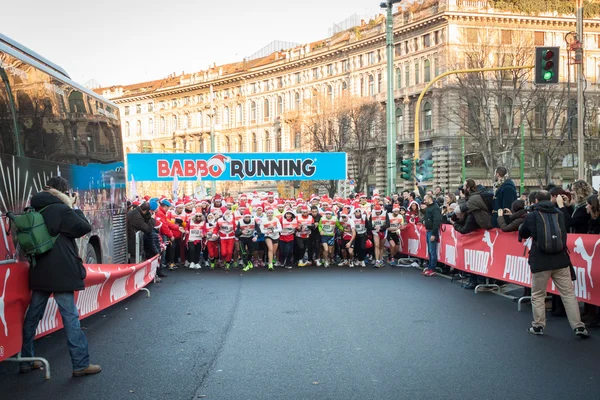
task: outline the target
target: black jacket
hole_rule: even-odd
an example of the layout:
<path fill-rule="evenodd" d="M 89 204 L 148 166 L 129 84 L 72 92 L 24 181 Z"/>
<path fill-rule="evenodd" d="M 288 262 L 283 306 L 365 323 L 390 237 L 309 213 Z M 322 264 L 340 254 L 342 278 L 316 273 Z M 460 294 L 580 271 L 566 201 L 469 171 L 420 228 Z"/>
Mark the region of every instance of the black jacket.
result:
<path fill-rule="evenodd" d="M 493 210 L 497 211 L 501 209 L 510 209 L 512 204 L 517 198 L 517 192 L 516 187 L 514 183 L 511 179 L 506 179 L 496 190 L 494 194 L 493 203 Z"/>
<path fill-rule="evenodd" d="M 473 213 L 468 213 L 467 216 L 463 215 L 462 218 L 455 222 L 454 227 L 456 231 L 462 234 L 466 234 L 481 229 L 477 222 Z"/>
<path fill-rule="evenodd" d="M 577 233 L 584 234 L 588 232 L 588 224 L 591 216 L 587 213 L 586 206 L 586 202 L 582 205 L 575 206 L 574 210 L 570 219 L 568 228 L 571 233 Z"/>
<path fill-rule="evenodd" d="M 160 253 L 161 251 L 160 240 L 157 229 L 151 229 L 150 233 L 145 233 L 143 239 L 144 250 L 146 258 L 150 258 Z M 150 223 L 154 226 L 154 220 L 152 219 Z"/>
<path fill-rule="evenodd" d="M 427 206 L 425 210 L 425 214 L 423 223 L 427 231 L 433 231 L 432 235 L 435 236 L 437 241 L 439 241 L 439 230 L 441 222 L 442 217 L 440 208 L 435 200 L 433 203 Z"/>
<path fill-rule="evenodd" d="M 570 259 L 566 251 L 556 254 L 551 254 L 543 253 L 538 247 L 536 243 L 538 234 L 536 224 L 536 220 L 538 212 L 553 213 L 557 213 L 560 226 L 566 244 L 566 236 L 567 232 L 563 214 L 555 206 L 551 201 L 544 201 L 537 204 L 536 211 L 529 213 L 525 219 L 519 230 L 519 236 L 524 239 L 532 237 L 533 241 L 529 255 L 529 263 L 532 274 L 533 273 L 564 268 L 570 266 Z"/>
<path fill-rule="evenodd" d="M 82 260 L 79 256 L 75 239 L 84 236 L 93 229 L 83 214 L 81 210 L 74 210 L 68 205 L 69 199 L 65 194 L 52 190 L 52 192 L 46 191 L 35 194 L 31 200 L 31 206 L 37 210 L 48 207 L 41 213 L 51 236 L 58 235 L 53 247 L 50 251 L 36 257 L 35 267 L 30 268 L 29 277 L 29 285 L 31 290 L 35 290 L 51 292 L 69 292 L 83 290 L 86 273 Z"/>
<path fill-rule="evenodd" d="M 590 219 L 589 223 L 588 224 L 588 234 L 600 234 L 600 217 L 599 217 L 595 219 Z"/>
<path fill-rule="evenodd" d="M 151 232 L 154 226 L 150 224 L 150 215 L 144 216 L 141 211 L 140 207 L 136 207 L 127 213 L 127 231 L 128 253 L 133 256 L 135 253 L 135 236 L 136 232 L 141 231 L 145 234 L 147 234 Z"/>
<path fill-rule="evenodd" d="M 466 203 L 460 203 L 460 211 L 464 214 L 472 215 L 479 228 L 488 229 L 492 229 L 491 212 L 483 196 L 486 189 L 482 188 L 475 192 L 470 193 L 467 199 Z"/>
<path fill-rule="evenodd" d="M 527 210 L 521 209 L 513 214 L 509 216 L 509 215 L 498 216 L 497 221 L 500 228 L 503 232 L 513 232 L 518 231 L 520 226 L 524 221 L 527 214 Z"/>

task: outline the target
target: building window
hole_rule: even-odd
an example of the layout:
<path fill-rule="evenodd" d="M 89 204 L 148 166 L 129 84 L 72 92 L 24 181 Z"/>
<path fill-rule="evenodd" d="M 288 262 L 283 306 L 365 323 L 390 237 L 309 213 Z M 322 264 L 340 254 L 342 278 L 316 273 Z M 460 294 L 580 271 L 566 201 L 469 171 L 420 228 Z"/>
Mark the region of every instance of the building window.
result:
<path fill-rule="evenodd" d="M 365 86 L 364 78 L 362 76 L 360 79 L 360 95 L 361 97 L 364 96 Z"/>
<path fill-rule="evenodd" d="M 318 68 L 313 68 L 312 73 L 313 75 L 313 79 L 319 79 L 320 77 L 319 68 L 317 67 Z"/>
<path fill-rule="evenodd" d="M 256 92 L 256 83 L 251 83 L 249 89 L 250 94 L 255 94 Z"/>
<path fill-rule="evenodd" d="M 350 68 L 350 64 L 349 60 L 343 60 L 342 63 L 342 72 L 344 73 L 349 72 Z"/>
<path fill-rule="evenodd" d="M 465 28 L 465 38 L 467 43 L 473 44 L 478 43 L 478 29 L 476 28 Z"/>
<path fill-rule="evenodd" d="M 264 99 L 263 106 L 263 117 L 264 121 L 268 121 L 270 118 L 270 103 L 268 99 Z"/>
<path fill-rule="evenodd" d="M 512 44 L 512 31 L 510 30 L 502 30 L 501 33 L 501 44 L 506 45 Z"/>
<path fill-rule="evenodd" d="M 270 90 L 271 90 L 270 80 L 264 80 L 263 83 L 263 89 L 267 91 Z"/>
<path fill-rule="evenodd" d="M 405 85 L 406 87 L 410 86 L 410 71 L 409 64 L 406 64 L 404 68 L 405 70 Z"/>
<path fill-rule="evenodd" d="M 236 152 L 243 152 L 243 138 L 241 134 L 239 134 L 236 143 Z"/>
<path fill-rule="evenodd" d="M 439 59 L 440 58 L 436 57 L 434 59 L 434 75 L 435 77 L 439 76 L 440 72 L 439 63 Z"/>
<path fill-rule="evenodd" d="M 348 85 L 346 81 L 343 81 L 342 84 L 342 92 L 343 94 L 347 93 L 348 89 Z"/>
<path fill-rule="evenodd" d="M 396 89 L 400 89 L 402 86 L 402 72 L 400 67 L 399 67 L 397 68 L 396 69 Z"/>
<path fill-rule="evenodd" d="M 328 64 L 327 67 L 327 75 L 330 76 L 334 74 L 333 71 L 333 64 Z"/>
<path fill-rule="evenodd" d="M 130 124 L 127 120 L 125 123 L 125 137 L 129 137 L 130 135 Z"/>
<path fill-rule="evenodd" d="M 383 75 L 380 71 L 380 73 L 378 73 L 377 91 L 377 93 L 382 93 L 383 90 L 382 89 L 383 83 L 382 78 L 383 80 Z"/>
<path fill-rule="evenodd" d="M 301 135 L 300 131 L 296 131 L 294 134 L 294 148 L 296 149 L 300 149 L 301 145 Z"/>
<path fill-rule="evenodd" d="M 368 52 L 368 61 L 369 65 L 375 64 L 375 54 L 374 52 L 370 52 L 369 54 Z"/>
<path fill-rule="evenodd" d="M 225 151 L 227 152 L 231 152 L 231 144 L 230 139 L 227 135 L 225 138 Z"/>
<path fill-rule="evenodd" d="M 419 62 L 417 61 L 416 60 L 414 64 L 415 74 L 415 85 L 418 85 L 420 82 L 420 77 Z"/>
<path fill-rule="evenodd" d="M 423 110 L 423 130 L 427 131 L 432 130 L 432 107 L 430 102 L 426 102 L 424 105 Z"/>
<path fill-rule="evenodd" d="M 151 138 L 154 134 L 154 122 L 152 118 L 150 118 L 148 124 L 148 133 Z"/>
<path fill-rule="evenodd" d="M 276 146 L 275 151 L 277 152 L 281 152 L 282 150 L 282 132 L 280 128 L 277 132 L 276 137 Z"/>
<path fill-rule="evenodd" d="M 223 112 L 223 124 L 225 127 L 229 127 L 230 121 L 230 110 L 228 106 L 225 106 Z"/>
<path fill-rule="evenodd" d="M 294 74 L 294 83 L 297 84 L 301 83 L 301 76 L 299 72 L 298 72 Z"/>
<path fill-rule="evenodd" d="M 203 125 L 203 116 L 202 112 L 197 112 L 196 117 L 196 126 L 198 127 L 202 127 Z"/>
<path fill-rule="evenodd" d="M 136 125 L 136 136 L 141 136 L 142 130 L 142 125 L 140 120 L 137 120 Z"/>
<path fill-rule="evenodd" d="M 425 34 L 423 38 L 423 45 L 426 49 L 427 48 L 431 46 L 431 35 L 429 34 Z"/>
<path fill-rule="evenodd" d="M 136 107 L 136 114 L 138 114 L 142 113 L 142 108 L 141 104 L 137 104 Z"/>
<path fill-rule="evenodd" d="M 300 106 L 301 102 L 300 95 L 297 91 L 294 95 L 294 104 L 295 110 L 300 110 Z"/>
<path fill-rule="evenodd" d="M 153 103 L 149 103 L 148 102 L 147 107 L 148 112 L 153 112 Z"/>
<path fill-rule="evenodd" d="M 396 129 L 397 137 L 402 137 L 404 133 L 404 128 L 403 130 L 404 125 L 403 120 L 403 112 L 401 107 L 397 107 L 399 108 L 396 108 L 396 116 L 395 114 L 396 120 Z"/>
<path fill-rule="evenodd" d="M 334 99 L 334 93 L 333 86 L 331 85 L 327 85 L 327 97 L 329 101 L 333 103 Z"/>
<path fill-rule="evenodd" d="M 544 100 L 539 99 L 541 100 L 538 100 L 535 106 L 534 113 L 534 123 L 536 128 L 542 130 L 542 134 L 545 127 L 545 123 L 544 112 L 545 104 Z"/>
<path fill-rule="evenodd" d="M 166 130 L 166 121 L 164 117 L 161 117 L 160 120 L 160 132 L 161 134 L 165 134 Z"/>
<path fill-rule="evenodd" d="M 256 133 L 253 132 L 251 138 L 252 142 L 251 143 L 251 148 L 252 152 L 256 153 L 258 150 L 258 145 L 257 140 Z"/>
<path fill-rule="evenodd" d="M 176 115 L 173 115 L 172 118 L 172 130 L 173 132 L 177 130 L 178 128 L 178 120 Z"/>
<path fill-rule="evenodd" d="M 238 124 L 242 124 L 243 122 L 243 111 L 241 103 L 236 106 L 236 123 Z"/>
<path fill-rule="evenodd" d="M 178 105 L 178 103 L 176 99 L 173 99 L 172 102 L 172 108 L 176 108 Z"/>
<path fill-rule="evenodd" d="M 430 60 L 428 59 L 427 58 L 424 62 L 424 81 L 425 83 L 430 82 L 431 78 L 431 71 Z"/>
<path fill-rule="evenodd" d="M 270 135 L 268 131 L 265 131 L 264 134 L 263 151 L 266 152 L 271 152 L 271 139 Z"/>
<path fill-rule="evenodd" d="M 130 113 L 130 108 L 129 106 L 125 106 L 124 109 L 124 113 L 125 115 L 129 115 Z"/>
<path fill-rule="evenodd" d="M 277 97 L 276 116 L 280 116 L 283 113 L 284 109 L 284 103 L 283 96 L 279 96 Z"/>
<path fill-rule="evenodd" d="M 252 101 L 250 106 L 251 108 L 250 112 L 251 116 L 251 123 L 256 123 L 257 115 L 256 102 L 254 101 Z"/>
<path fill-rule="evenodd" d="M 278 77 L 277 80 L 277 87 L 279 88 L 283 88 L 283 79 L 282 77 Z"/>
<path fill-rule="evenodd" d="M 537 46 L 543 46 L 545 43 L 545 33 L 541 31 L 535 31 L 534 34 L 534 45 Z"/>
<path fill-rule="evenodd" d="M 396 44 L 394 48 L 395 52 L 395 56 L 397 57 L 401 56 L 402 52 L 402 45 L 400 44 Z"/>

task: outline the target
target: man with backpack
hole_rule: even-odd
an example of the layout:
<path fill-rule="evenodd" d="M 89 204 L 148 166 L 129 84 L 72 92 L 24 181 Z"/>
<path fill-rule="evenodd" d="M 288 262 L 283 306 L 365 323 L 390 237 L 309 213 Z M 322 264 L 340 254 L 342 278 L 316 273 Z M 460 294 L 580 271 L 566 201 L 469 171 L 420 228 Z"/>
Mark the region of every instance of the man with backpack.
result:
<path fill-rule="evenodd" d="M 29 285 L 32 292 L 31 302 L 26 314 L 23 327 L 23 343 L 21 353 L 21 357 L 33 357 L 35 332 L 39 322 L 42 318 L 51 293 L 53 294 L 62 318 L 72 363 L 74 378 L 98 373 L 102 370 L 100 366 L 90 364 L 87 340 L 80 326 L 78 311 L 74 299 L 74 292 L 83 290 L 86 271 L 81 258 L 77 256 L 78 252 L 75 240 L 89 233 L 92 228 L 82 212 L 77 206 L 77 194 L 69 194 L 67 181 L 60 177 L 51 177 L 43 191 L 33 195 L 30 206 L 42 215 L 49 235 L 53 236 L 53 246 L 47 251 L 32 258 L 29 274 Z M 42 366 L 41 362 L 21 363 L 20 372 L 25 373 Z"/>
<path fill-rule="evenodd" d="M 584 338 L 588 337 L 588 332 L 581 320 L 579 306 L 573 289 L 570 258 L 567 252 L 567 233 L 563 213 L 559 211 L 551 201 L 551 194 L 544 190 L 536 193 L 536 203 L 534 211 L 529 213 L 519 230 L 520 239 L 526 239 L 531 237 L 533 241 L 529 255 L 529 263 L 531 271 L 533 322 L 528 332 L 535 335 L 543 335 L 546 323 L 545 297 L 548 279 L 552 278 L 562 297 L 569 323 L 577 336 Z"/>

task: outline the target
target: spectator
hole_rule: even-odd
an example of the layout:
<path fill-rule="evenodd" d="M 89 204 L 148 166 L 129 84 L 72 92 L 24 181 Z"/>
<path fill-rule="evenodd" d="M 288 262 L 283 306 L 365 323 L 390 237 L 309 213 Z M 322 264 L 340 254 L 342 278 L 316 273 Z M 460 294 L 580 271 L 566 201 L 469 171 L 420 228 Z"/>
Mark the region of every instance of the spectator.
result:
<path fill-rule="evenodd" d="M 420 219 L 419 216 L 419 205 L 416 201 L 412 200 L 406 214 L 407 220 L 407 221 L 411 223 L 418 224 Z"/>
<path fill-rule="evenodd" d="M 527 206 L 527 203 L 529 196 L 530 193 L 528 192 L 524 192 L 520 195 L 520 199 L 524 201 L 526 204 Z"/>
<path fill-rule="evenodd" d="M 510 210 L 506 209 L 502 210 L 503 209 L 498 210 L 498 224 L 500 228 L 503 232 L 513 232 L 518 231 L 520 225 L 524 222 L 527 212 L 525 209 L 525 202 L 522 200 L 515 200 L 512 205 Z"/>
<path fill-rule="evenodd" d="M 145 202 L 139 206 L 132 209 L 127 213 L 127 237 L 129 258 L 129 262 L 132 263 L 136 261 L 136 234 L 140 231 L 146 234 L 150 234 L 154 227 L 150 225 L 151 216 L 149 203 Z"/>
<path fill-rule="evenodd" d="M 423 271 L 423 275 L 430 277 L 436 274 L 435 270 L 437 265 L 437 247 L 439 240 L 439 232 L 441 220 L 441 212 L 436 200 L 435 202 L 432 195 L 426 195 L 424 199 L 424 204 L 426 204 L 424 223 L 427 232 L 426 236 L 429 258 L 428 268 Z"/>
<path fill-rule="evenodd" d="M 488 206 L 483 197 L 484 188 L 477 189 L 477 185 L 473 179 L 467 179 L 464 185 L 463 190 L 466 196 L 466 201 L 460 205 L 461 214 L 465 215 L 464 220 L 464 224 L 459 224 L 455 225 L 455 229 L 461 233 L 468 233 L 479 228 L 484 229 L 489 229 L 492 227 L 491 220 L 491 215 Z"/>
<path fill-rule="evenodd" d="M 587 213 L 586 209 L 587 203 L 587 199 L 592 193 L 593 189 L 586 181 L 578 180 L 572 184 L 571 194 L 572 193 L 573 212 L 570 220 L 568 224 L 568 227 L 571 233 L 587 233 L 590 219 L 590 214 Z"/>
<path fill-rule="evenodd" d="M 551 194 L 544 190 L 537 193 L 536 198 L 537 205 L 535 211 L 528 214 L 519 231 L 520 237 L 524 239 L 532 237 L 533 242 L 529 256 L 529 263 L 531 270 L 533 322 L 528 332 L 535 335 L 543 335 L 546 323 L 546 316 L 545 301 L 548 279 L 552 278 L 562 298 L 571 327 L 577 336 L 588 337 L 588 333 L 580 317 L 579 306 L 574 291 L 571 279 L 570 260 L 566 250 L 567 231 L 563 214 L 550 202 Z M 546 235 L 538 230 L 538 219 L 546 217 L 542 214 L 550 214 L 548 219 L 553 220 L 553 215 L 558 214 L 558 223 L 563 250 L 558 253 L 547 253 L 541 243 L 546 242 Z"/>
<path fill-rule="evenodd" d="M 52 177 L 47 182 L 44 190 L 31 197 L 31 207 L 41 213 L 50 235 L 57 236 L 52 249 L 36 257 L 35 268 L 29 268 L 29 287 L 32 291 L 30 304 L 23 323 L 23 336 L 21 356 L 25 358 L 34 357 L 34 339 L 39 322 L 42 318 L 51 294 L 58 305 L 71 358 L 74 377 L 80 377 L 101 372 L 102 368 L 97 365 L 90 364 L 88 342 L 80 326 L 78 310 L 75 303 L 74 292 L 84 290 L 85 286 L 86 270 L 78 253 L 75 240 L 91 232 L 92 228 L 82 212 L 77 206 L 78 198 L 76 194 L 69 196 L 67 181 L 60 177 Z M 42 362 L 21 362 L 20 372 L 25 373 L 41 368 Z"/>
<path fill-rule="evenodd" d="M 600 203 L 598 197 L 599 196 L 595 194 L 588 197 L 587 200 L 586 211 L 590 216 L 590 220 L 588 224 L 588 234 L 600 234 Z"/>
<path fill-rule="evenodd" d="M 493 217 L 495 217 L 499 210 L 509 209 L 518 197 L 516 187 L 512 180 L 508 175 L 508 170 L 504 167 L 498 167 L 496 170 L 496 181 L 494 186 L 495 188 L 493 202 Z M 493 223 L 494 227 L 498 227 L 498 218 L 493 218 Z"/>
<path fill-rule="evenodd" d="M 434 192 L 435 197 L 437 197 L 444 196 L 444 192 L 441 186 L 436 186 Z"/>
<path fill-rule="evenodd" d="M 158 221 L 151 217 L 149 223 L 153 228 L 150 233 L 144 235 L 143 241 L 144 243 L 144 250 L 146 258 L 151 258 L 158 254 L 162 253 L 160 235 L 159 237 L 159 232 L 161 225 Z M 162 278 L 167 277 L 167 275 L 160 266 L 157 269 L 156 274 L 158 278 Z"/>
<path fill-rule="evenodd" d="M 571 194 L 560 187 L 554 187 L 548 191 L 551 196 L 551 200 L 556 206 L 563 214 L 565 218 L 565 223 L 567 227 L 570 225 L 571 216 L 573 212 L 573 208 L 574 207 L 570 206 L 571 200 Z"/>
<path fill-rule="evenodd" d="M 408 209 L 410 202 L 410 193 L 408 190 L 404 190 L 402 193 L 402 202 L 400 205 L 407 209 Z"/>

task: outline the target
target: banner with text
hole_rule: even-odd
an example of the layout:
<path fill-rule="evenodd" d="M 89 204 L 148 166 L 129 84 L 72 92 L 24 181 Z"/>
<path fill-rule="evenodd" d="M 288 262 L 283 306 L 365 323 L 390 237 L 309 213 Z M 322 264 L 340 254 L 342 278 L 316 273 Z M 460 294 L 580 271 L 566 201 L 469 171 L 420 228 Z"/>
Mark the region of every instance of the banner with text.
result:
<path fill-rule="evenodd" d="M 75 301 L 81 320 L 111 306 L 125 299 L 139 291 L 154 279 L 159 262 L 157 257 L 136 265 L 86 265 L 87 275 L 85 282 L 85 290 L 76 292 Z M 16 354 L 20 351 L 22 342 L 22 330 L 25 313 L 30 302 L 31 293 L 28 286 L 28 278 L 29 266 L 28 262 L 15 262 L 6 264 L 0 264 L 0 283 L 1 287 L 0 296 L 0 361 Z M 62 328 L 62 322 L 56 301 L 50 297 L 43 317 L 38 326 L 36 333 L 36 339 Z"/>
<path fill-rule="evenodd" d="M 175 153 L 171 154 L 161 153 L 131 153 L 127 155 L 128 177 L 134 176 L 135 181 L 169 181 L 177 177 L 178 181 L 199 179 L 211 181 L 306 180 L 345 180 L 347 176 L 347 153 L 331 153 L 233 153 L 213 154 Z"/>
<path fill-rule="evenodd" d="M 503 232 L 498 229 L 480 230 L 467 234 L 460 234 L 450 225 L 443 225 L 438 246 L 438 261 L 463 271 L 528 287 L 531 287 L 531 274 L 528 262 L 529 251 L 532 245 L 531 238 L 519 243 L 517 232 Z M 596 256 L 597 249 L 600 255 L 600 235 L 568 234 L 567 243 L 577 279 L 574 283 L 575 293 L 580 301 L 600 306 L 600 257 Z M 426 237 L 426 231 L 423 225 L 408 224 L 402 231 L 400 246 L 402 253 L 428 260 Z M 552 282 L 549 282 L 547 291 L 558 294 Z"/>

